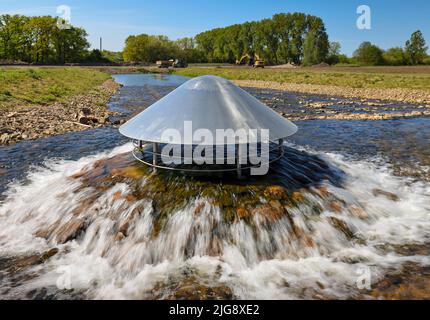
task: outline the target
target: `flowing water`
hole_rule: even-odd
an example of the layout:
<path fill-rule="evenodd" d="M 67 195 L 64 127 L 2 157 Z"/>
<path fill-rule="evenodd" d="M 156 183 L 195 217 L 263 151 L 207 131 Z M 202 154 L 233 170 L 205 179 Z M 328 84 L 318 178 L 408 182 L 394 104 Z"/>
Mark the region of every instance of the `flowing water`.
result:
<path fill-rule="evenodd" d="M 428 171 L 429 161 L 430 121 L 426 117 L 416 119 L 365 122 L 325 120 L 296 122 L 301 131 L 287 142 L 285 158 L 272 166 L 267 177 L 238 180 L 215 177 L 187 177 L 165 172 L 154 173 L 134 160 L 130 154 L 132 145 L 111 127 L 47 138 L 0 148 L 0 294 L 2 298 L 55 299 L 252 299 L 429 298 L 430 260 L 430 187 Z M 112 100 L 110 107 L 127 118 L 153 103 L 186 79 L 178 77 L 145 75 L 119 75 L 116 80 L 125 85 Z"/>

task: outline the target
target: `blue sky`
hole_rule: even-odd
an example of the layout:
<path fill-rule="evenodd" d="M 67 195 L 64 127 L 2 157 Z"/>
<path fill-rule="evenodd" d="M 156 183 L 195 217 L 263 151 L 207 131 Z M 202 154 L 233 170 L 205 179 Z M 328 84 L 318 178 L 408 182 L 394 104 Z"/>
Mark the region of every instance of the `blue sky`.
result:
<path fill-rule="evenodd" d="M 339 41 L 342 45 L 342 51 L 350 56 L 362 41 L 368 40 L 384 48 L 403 45 L 413 31 L 420 29 L 430 44 L 430 1 L 426 0 L 323 0 L 180 0 L 161 0 L 157 1 L 145 0 L 44 0 L 35 1 L 25 0 L 0 0 L 0 13 L 16 13 L 28 15 L 57 15 L 56 10 L 59 5 L 70 5 L 72 24 L 83 27 L 88 31 L 90 44 L 98 48 L 99 37 L 103 37 L 104 49 L 121 50 L 128 35 L 142 33 L 166 35 L 173 39 L 186 36 L 193 36 L 201 31 L 247 21 L 258 20 L 269 17 L 276 13 L 285 12 L 304 12 L 322 17 L 326 24 L 327 30 L 331 41 Z M 372 30 L 358 30 L 356 26 L 357 14 L 357 7 L 363 4 L 368 5 L 372 10 Z"/>

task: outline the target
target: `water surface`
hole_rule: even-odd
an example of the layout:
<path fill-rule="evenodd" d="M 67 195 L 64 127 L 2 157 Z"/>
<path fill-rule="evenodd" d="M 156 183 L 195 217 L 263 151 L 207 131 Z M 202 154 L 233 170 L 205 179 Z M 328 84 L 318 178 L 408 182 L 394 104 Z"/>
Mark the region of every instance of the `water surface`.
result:
<path fill-rule="evenodd" d="M 295 122 L 301 130 L 289 140 L 285 158 L 272 167 L 268 178 L 235 181 L 205 180 L 166 173 L 155 174 L 130 157 L 131 144 L 112 126 L 0 147 L 0 295 L 5 298 L 52 299 L 87 298 L 118 299 L 248 298 L 271 299 L 398 298 L 409 294 L 414 299 L 429 293 L 422 286 L 428 278 L 430 231 L 430 186 L 428 180 L 430 121 L 426 117 L 406 120 L 374 121 L 347 121 L 325 120 Z M 186 79 L 167 75 L 133 75 L 115 76 L 124 86 L 111 101 L 110 108 L 123 113 L 118 117 L 125 119 L 144 109 L 182 83 Z M 362 290 L 357 287 L 357 275 L 363 270 L 370 270 L 372 277 L 372 290 Z M 252 94 L 271 94 L 254 89 Z"/>

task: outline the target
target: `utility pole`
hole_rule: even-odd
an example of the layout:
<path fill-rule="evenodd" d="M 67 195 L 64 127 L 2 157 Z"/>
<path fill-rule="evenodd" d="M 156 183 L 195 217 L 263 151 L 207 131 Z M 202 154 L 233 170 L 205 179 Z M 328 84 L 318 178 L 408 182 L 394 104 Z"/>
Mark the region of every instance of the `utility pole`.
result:
<path fill-rule="evenodd" d="M 100 37 L 100 51 L 101 53 L 103 49 L 102 44 L 102 37 Z"/>

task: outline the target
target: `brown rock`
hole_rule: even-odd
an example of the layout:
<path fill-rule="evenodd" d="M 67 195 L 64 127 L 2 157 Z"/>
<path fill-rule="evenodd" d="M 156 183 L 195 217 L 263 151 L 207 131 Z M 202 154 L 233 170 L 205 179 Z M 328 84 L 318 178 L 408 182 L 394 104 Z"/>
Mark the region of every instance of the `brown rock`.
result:
<path fill-rule="evenodd" d="M 120 225 L 119 230 L 118 228 L 119 233 L 124 234 L 122 235 L 126 235 L 128 234 L 128 230 L 130 225 L 130 220 L 128 220 L 126 221 Z"/>
<path fill-rule="evenodd" d="M 92 118 L 90 118 L 86 116 L 80 116 L 78 120 L 79 123 L 86 125 L 90 125 L 92 122 Z"/>
<path fill-rule="evenodd" d="M 142 170 L 137 167 L 128 167 L 124 168 L 116 168 L 111 171 L 111 176 L 114 177 L 120 177 L 136 179 L 142 177 Z"/>
<path fill-rule="evenodd" d="M 350 206 L 349 210 L 351 213 L 352 214 L 360 219 L 364 220 L 368 218 L 369 217 L 367 213 L 361 208 L 357 206 L 353 205 L 351 206 Z"/>
<path fill-rule="evenodd" d="M 392 201 L 394 201 L 396 202 L 400 200 L 399 196 L 395 195 L 397 194 L 392 193 L 379 189 L 374 189 L 372 192 L 375 197 L 382 196 L 383 196 L 387 198 Z"/>
<path fill-rule="evenodd" d="M 125 237 L 125 235 L 121 232 L 117 233 L 117 234 L 114 239 L 115 242 L 121 242 Z"/>
<path fill-rule="evenodd" d="M 85 229 L 85 221 L 81 219 L 72 219 L 63 225 L 57 230 L 55 232 L 55 239 L 58 244 L 63 244 L 76 238 L 79 234 L 81 232 Z"/>
<path fill-rule="evenodd" d="M 180 282 L 181 283 L 167 284 L 161 283 L 156 285 L 152 292 L 155 299 L 174 300 L 230 300 L 235 299 L 231 289 L 225 285 L 211 286 L 201 282 L 195 277 L 191 277 Z"/>
<path fill-rule="evenodd" d="M 302 202 L 304 199 L 304 195 L 303 197 L 302 193 L 298 192 L 294 192 L 292 195 L 292 200 L 296 202 Z"/>
<path fill-rule="evenodd" d="M 312 238 L 306 235 L 304 236 L 303 236 L 302 240 L 304 245 L 311 248 L 315 248 L 316 247 L 316 243 L 315 242 Z"/>
<path fill-rule="evenodd" d="M 329 204 L 329 206 L 330 210 L 336 213 L 341 213 L 342 211 L 342 207 L 340 203 L 336 201 L 331 201 Z"/>
<path fill-rule="evenodd" d="M 41 257 L 43 261 L 45 261 L 49 259 L 57 254 L 58 254 L 59 250 L 58 248 L 54 248 L 52 249 L 51 249 L 43 253 Z"/>
<path fill-rule="evenodd" d="M 285 194 L 285 190 L 283 187 L 279 186 L 270 186 L 269 188 L 268 186 L 264 192 L 267 197 L 275 198 L 277 199 L 281 199 Z"/>
<path fill-rule="evenodd" d="M 15 261 L 13 265 L 14 269 L 20 269 L 36 265 L 41 264 L 43 261 L 40 256 L 41 255 L 33 255 L 31 256 L 20 258 L 19 259 Z"/>
<path fill-rule="evenodd" d="M 120 225 L 118 229 L 118 232 L 122 233 L 124 236 L 128 236 L 130 226 L 136 219 L 139 216 L 140 212 L 137 208 L 131 212 L 125 220 Z"/>
<path fill-rule="evenodd" d="M 204 208 L 205 206 L 205 204 L 203 203 L 199 203 L 196 207 L 194 211 L 194 216 L 199 216 Z"/>
<path fill-rule="evenodd" d="M 120 199 L 121 199 L 122 195 L 122 193 L 120 192 L 115 192 L 113 195 L 113 200 L 116 201 Z"/>
<path fill-rule="evenodd" d="M 237 210 L 237 214 L 240 219 L 244 219 L 248 217 L 249 215 L 249 214 L 248 210 L 247 210 L 243 208 L 238 208 Z"/>
<path fill-rule="evenodd" d="M 348 225 L 343 221 L 333 217 L 329 218 L 329 221 L 333 226 L 334 227 L 344 233 L 346 237 L 350 240 L 354 238 L 354 233 L 350 230 Z"/>
<path fill-rule="evenodd" d="M 321 196 L 321 197 L 325 198 L 330 196 L 330 192 L 328 190 L 326 186 L 321 186 L 315 190 L 317 190 L 317 191 Z"/>
<path fill-rule="evenodd" d="M 257 206 L 252 212 L 253 215 L 257 214 L 262 216 L 269 220 L 270 221 L 275 221 L 281 219 L 284 214 L 284 210 L 280 202 L 276 200 L 273 200 L 269 202 L 269 203 Z"/>
<path fill-rule="evenodd" d="M 92 110 L 89 108 L 85 107 L 80 110 L 82 115 L 87 116 L 92 114 Z"/>
<path fill-rule="evenodd" d="M 135 196 L 131 194 L 127 194 L 125 197 L 126 201 L 131 202 L 133 202 L 137 200 Z"/>

